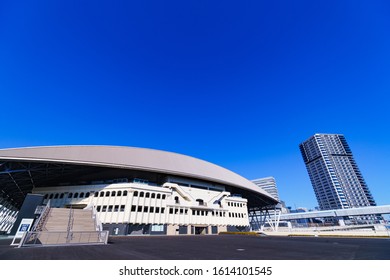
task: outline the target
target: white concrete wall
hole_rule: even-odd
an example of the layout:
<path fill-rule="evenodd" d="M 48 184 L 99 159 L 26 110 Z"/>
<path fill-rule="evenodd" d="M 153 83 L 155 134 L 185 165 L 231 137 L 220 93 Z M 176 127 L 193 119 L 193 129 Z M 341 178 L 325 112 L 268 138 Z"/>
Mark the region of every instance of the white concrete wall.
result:
<path fill-rule="evenodd" d="M 228 192 L 195 188 L 193 187 L 181 187 L 175 184 L 168 187 L 149 186 L 145 184 L 131 183 L 117 183 L 115 184 L 72 186 L 34 189 L 34 193 L 45 194 L 52 195 L 51 204 L 54 207 L 62 207 L 67 204 L 80 204 L 93 205 L 98 211 L 98 217 L 102 223 L 157 224 L 182 225 L 191 225 L 220 226 L 224 228 L 228 225 L 233 226 L 249 226 L 249 220 L 247 210 L 247 200 L 239 197 L 230 197 Z M 69 193 L 76 194 L 84 193 L 84 198 L 68 198 Z M 222 197 L 220 204 L 214 202 Z M 203 205 L 199 203 L 198 198 L 204 201 Z M 87 198 L 85 196 L 86 192 L 90 194 Z M 168 233 L 172 232 L 169 226 Z M 62 199 L 60 193 L 64 194 Z M 56 195 L 59 197 L 55 200 Z"/>

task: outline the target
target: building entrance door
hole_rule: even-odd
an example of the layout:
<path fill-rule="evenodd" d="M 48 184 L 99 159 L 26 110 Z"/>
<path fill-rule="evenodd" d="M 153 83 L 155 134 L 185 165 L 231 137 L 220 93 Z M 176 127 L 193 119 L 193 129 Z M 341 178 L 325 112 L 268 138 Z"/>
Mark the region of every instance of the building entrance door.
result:
<path fill-rule="evenodd" d="M 206 227 L 204 227 L 196 226 L 195 229 L 195 235 L 205 235 L 206 233 Z"/>

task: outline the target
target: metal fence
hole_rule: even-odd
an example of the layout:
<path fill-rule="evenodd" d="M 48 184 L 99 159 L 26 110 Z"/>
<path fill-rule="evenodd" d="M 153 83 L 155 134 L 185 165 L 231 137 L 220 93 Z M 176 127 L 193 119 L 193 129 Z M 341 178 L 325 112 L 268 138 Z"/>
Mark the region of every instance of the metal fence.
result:
<path fill-rule="evenodd" d="M 58 246 L 81 245 L 88 245 L 107 244 L 109 232 L 107 231 L 76 231 L 72 232 L 64 231 L 59 232 L 35 231 L 31 231 L 24 234 L 20 243 L 18 247 L 39 246 Z"/>

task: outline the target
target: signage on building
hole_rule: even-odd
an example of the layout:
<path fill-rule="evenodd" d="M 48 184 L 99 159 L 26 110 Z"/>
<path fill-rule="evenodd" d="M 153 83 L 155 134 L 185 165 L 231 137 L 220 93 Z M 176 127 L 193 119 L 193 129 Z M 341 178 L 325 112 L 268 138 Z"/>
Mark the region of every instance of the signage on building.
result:
<path fill-rule="evenodd" d="M 22 221 L 21 221 L 17 231 L 11 244 L 12 245 L 18 245 L 25 232 L 27 232 L 31 227 L 33 223 L 34 219 L 22 219 Z"/>

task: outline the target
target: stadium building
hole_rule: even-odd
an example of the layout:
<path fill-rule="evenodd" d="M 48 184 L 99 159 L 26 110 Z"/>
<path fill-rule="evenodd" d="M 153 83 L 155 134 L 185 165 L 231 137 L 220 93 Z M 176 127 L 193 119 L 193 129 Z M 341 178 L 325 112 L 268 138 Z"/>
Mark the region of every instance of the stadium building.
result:
<path fill-rule="evenodd" d="M 180 234 L 215 234 L 225 231 L 240 231 L 249 229 L 250 212 L 273 207 L 277 200 L 248 180 L 235 173 L 216 165 L 196 158 L 174 153 L 149 149 L 111 146 L 53 146 L 49 147 L 38 147 L 7 149 L 0 150 L 0 205 L 1 209 L 0 226 L 5 231 L 10 231 L 12 223 L 18 224 L 17 215 L 29 196 L 34 195 L 42 198 L 43 205 L 49 202 L 52 208 L 93 208 L 98 219 L 110 235 L 151 234 L 175 235 Z"/>

